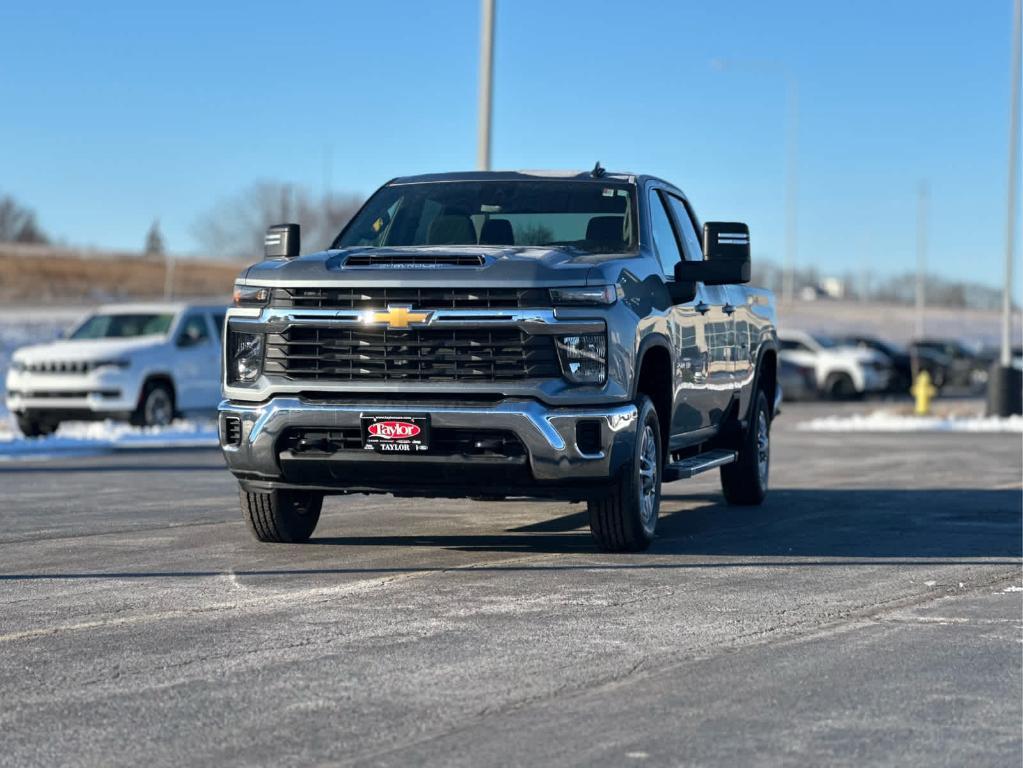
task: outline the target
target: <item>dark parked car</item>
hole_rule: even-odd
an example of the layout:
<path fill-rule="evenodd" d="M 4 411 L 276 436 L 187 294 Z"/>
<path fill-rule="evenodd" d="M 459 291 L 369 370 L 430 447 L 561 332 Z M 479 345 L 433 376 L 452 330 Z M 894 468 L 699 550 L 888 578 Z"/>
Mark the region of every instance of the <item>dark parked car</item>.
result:
<path fill-rule="evenodd" d="M 820 395 L 817 385 L 815 368 L 799 364 L 787 359 L 781 358 L 778 365 L 778 379 L 784 401 L 800 401 L 814 399 Z"/>
<path fill-rule="evenodd" d="M 884 355 L 891 360 L 892 372 L 889 383 L 889 392 L 907 393 L 912 385 L 915 372 L 923 370 L 928 372 L 934 385 L 939 389 L 944 386 L 948 378 L 951 361 L 945 354 L 923 347 L 917 349 L 912 353 L 894 344 L 882 340 L 874 336 L 853 334 L 842 339 L 846 344 L 876 351 Z"/>
<path fill-rule="evenodd" d="M 981 385 L 986 382 L 991 360 L 979 354 L 959 341 L 947 339 L 923 339 L 912 342 L 909 347 L 910 353 L 925 356 L 943 356 L 947 361 L 945 384 L 966 387 Z"/>

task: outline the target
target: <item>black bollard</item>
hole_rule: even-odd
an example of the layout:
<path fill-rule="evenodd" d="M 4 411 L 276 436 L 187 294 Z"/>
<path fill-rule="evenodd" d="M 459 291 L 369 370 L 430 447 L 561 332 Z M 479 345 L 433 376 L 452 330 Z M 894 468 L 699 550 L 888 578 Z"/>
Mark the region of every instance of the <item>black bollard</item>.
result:
<path fill-rule="evenodd" d="M 1013 367 L 1005 367 L 997 362 L 991 366 L 989 373 L 987 401 L 987 416 L 993 416 L 1005 417 L 1023 413 L 1023 370 Z"/>

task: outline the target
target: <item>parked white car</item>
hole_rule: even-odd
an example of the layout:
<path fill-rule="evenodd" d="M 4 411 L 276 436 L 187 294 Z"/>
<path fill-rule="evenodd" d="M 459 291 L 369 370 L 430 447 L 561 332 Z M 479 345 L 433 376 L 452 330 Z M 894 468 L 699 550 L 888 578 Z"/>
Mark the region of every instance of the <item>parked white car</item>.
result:
<path fill-rule="evenodd" d="M 220 399 L 219 373 L 225 307 L 169 303 L 103 306 L 84 319 L 62 339 L 15 350 L 6 379 L 6 403 L 24 435 L 32 437 L 53 433 L 64 420 L 126 419 L 137 425 L 166 425 L 178 414 L 215 411 Z"/>
<path fill-rule="evenodd" d="M 817 387 L 822 394 L 835 399 L 843 399 L 866 394 L 886 391 L 891 373 L 891 361 L 884 355 L 874 350 L 839 344 L 824 336 L 797 331 L 778 331 L 780 359 L 802 366 L 812 367 L 815 371 Z"/>

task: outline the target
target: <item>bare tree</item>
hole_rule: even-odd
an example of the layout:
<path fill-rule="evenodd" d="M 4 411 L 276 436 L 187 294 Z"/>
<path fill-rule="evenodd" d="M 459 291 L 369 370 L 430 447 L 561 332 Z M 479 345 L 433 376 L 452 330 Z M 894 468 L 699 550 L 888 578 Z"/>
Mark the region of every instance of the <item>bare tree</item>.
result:
<path fill-rule="evenodd" d="M 159 220 L 157 219 L 152 224 L 146 235 L 144 251 L 145 255 L 151 257 L 162 257 L 165 253 L 164 239 L 159 227 Z"/>
<path fill-rule="evenodd" d="M 45 244 L 49 242 L 49 238 L 38 226 L 34 212 L 20 205 L 12 196 L 0 196 L 0 242 L 32 243 Z"/>
<path fill-rule="evenodd" d="M 220 202 L 197 222 L 194 232 L 201 245 L 211 256 L 246 259 L 258 258 L 263 253 L 263 240 L 266 228 L 274 224 L 292 222 L 301 224 L 303 251 L 326 248 L 341 229 L 361 205 L 362 199 L 354 194 L 328 195 L 316 199 L 305 188 L 281 182 L 262 181 L 256 183 L 236 196 Z"/>

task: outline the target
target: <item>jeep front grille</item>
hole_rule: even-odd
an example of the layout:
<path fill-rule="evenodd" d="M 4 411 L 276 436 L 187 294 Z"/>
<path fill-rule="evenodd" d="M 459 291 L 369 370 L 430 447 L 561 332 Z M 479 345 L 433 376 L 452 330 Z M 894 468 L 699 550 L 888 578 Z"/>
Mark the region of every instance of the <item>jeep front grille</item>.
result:
<path fill-rule="evenodd" d="M 391 305 L 410 305 L 418 309 L 487 309 L 510 308 L 542 308 L 552 306 L 547 289 L 491 288 L 454 288 L 444 287 L 398 288 L 391 287 L 295 288 L 278 287 L 272 290 L 271 307 L 303 309 L 377 309 Z"/>
<path fill-rule="evenodd" d="M 561 372 L 551 336 L 529 334 L 515 327 L 442 329 L 425 327 L 398 330 L 360 327 L 328 327 L 296 325 L 268 335 L 264 373 L 304 381 L 476 381 L 487 382 L 561 377 Z"/>

